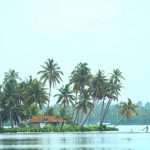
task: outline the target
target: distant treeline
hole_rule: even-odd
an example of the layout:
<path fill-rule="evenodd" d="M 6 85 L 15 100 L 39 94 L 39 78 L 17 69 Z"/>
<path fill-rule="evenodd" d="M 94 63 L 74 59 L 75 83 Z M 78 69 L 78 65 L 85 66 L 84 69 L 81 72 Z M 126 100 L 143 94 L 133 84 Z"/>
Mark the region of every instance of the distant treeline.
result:
<path fill-rule="evenodd" d="M 150 103 L 148 102 L 144 105 L 140 101 L 136 104 L 137 108 L 138 115 L 133 114 L 133 116 L 129 119 L 124 118 L 120 124 L 150 124 Z M 110 110 L 107 116 L 106 117 L 105 121 L 106 123 L 117 124 L 115 123 L 119 121 L 122 116 L 121 115 L 119 109 L 119 105 L 117 104 L 110 106 Z M 95 115 L 99 113 L 99 106 L 96 106 L 94 112 L 91 116 L 89 122 L 90 123 L 96 123 L 98 119 L 98 115 Z"/>
<path fill-rule="evenodd" d="M 140 100 L 138 103 L 136 103 L 138 115 L 134 114 L 133 115 L 130 119 L 124 118 L 120 124 L 125 125 L 129 124 L 132 125 L 132 124 L 134 125 L 138 124 L 137 125 L 141 124 L 140 125 L 150 124 L 150 104 L 149 102 L 145 103 L 145 105 L 144 106 Z M 119 103 L 117 104 L 112 104 L 108 113 L 105 119 L 104 123 L 107 123 L 116 124 L 122 117 L 121 113 L 120 115 Z M 100 109 L 101 106 L 99 106 L 103 103 L 98 103 L 95 107 L 92 114 L 91 115 L 88 121 L 87 120 L 87 124 L 98 124 L 99 119 L 99 115 L 101 110 Z M 53 112 L 57 115 L 59 108 L 58 104 L 57 106 L 56 104 L 54 107 L 55 112 Z M 71 112 L 71 108 L 69 108 L 68 111 L 70 110 Z"/>

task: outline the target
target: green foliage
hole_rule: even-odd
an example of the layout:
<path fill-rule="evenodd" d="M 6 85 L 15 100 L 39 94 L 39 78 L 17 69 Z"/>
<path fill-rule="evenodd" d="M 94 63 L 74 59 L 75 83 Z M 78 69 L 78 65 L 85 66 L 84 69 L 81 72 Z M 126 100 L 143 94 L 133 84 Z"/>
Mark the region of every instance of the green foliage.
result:
<path fill-rule="evenodd" d="M 61 130 L 63 132 L 67 130 L 70 131 L 95 131 L 112 130 L 107 128 L 101 125 L 105 122 L 116 124 L 118 118 L 120 119 L 121 116 L 118 105 L 111 105 L 111 101 L 118 101 L 119 97 L 122 87 L 122 78 L 123 80 L 122 72 L 118 69 L 113 70 L 112 74 L 107 74 L 103 71 L 99 70 L 95 75 L 91 74 L 91 70 L 87 63 L 79 63 L 71 73 L 69 84 L 61 87 L 56 95 L 58 97 L 56 105 L 52 108 L 48 107 L 49 109 L 44 109 L 45 105 L 50 103 L 51 89 L 61 82 L 63 73 L 57 63 L 52 59 L 47 59 L 42 67 L 42 70 L 38 72 L 41 81 L 34 79 L 30 76 L 26 81 L 20 80 L 17 71 L 11 69 L 7 72 L 5 74 L 4 80 L 2 86 L 0 86 L 0 126 L 6 122 L 11 122 L 12 128 L 14 124 L 19 126 L 21 122 L 27 123 L 32 115 L 42 114 L 51 115 L 60 116 L 58 117 L 63 118 L 68 121 L 85 127 L 75 126 L 71 127 L 65 126 L 60 129 L 60 127 L 49 127 L 38 130 L 43 131 L 48 130 L 57 132 Z M 138 119 L 134 114 L 130 120 L 126 119 L 122 122 L 124 124 L 142 122 L 147 124 L 150 123 L 149 119 L 150 111 L 150 104 L 145 107 L 141 106 L 136 110 L 139 112 Z M 49 87 L 49 99 L 48 97 L 48 93 L 44 83 L 48 83 Z M 99 128 L 96 126 L 85 126 L 89 123 L 90 124 L 100 124 Z M 132 116 L 130 112 L 126 115 L 128 119 Z M 132 106 L 132 111 L 135 112 L 135 111 Z M 120 112 L 124 115 L 124 111 Z M 33 131 L 38 129 L 30 129 Z M 27 128 L 21 129 L 24 130 Z"/>
<path fill-rule="evenodd" d="M 61 75 L 63 75 L 63 73 L 60 69 L 60 68 L 57 63 L 54 63 L 56 62 L 52 59 L 47 59 L 47 61 L 45 61 L 44 66 L 42 64 L 41 66 L 43 70 L 39 71 L 40 72 L 36 73 L 41 75 L 40 79 L 43 83 L 45 85 L 47 81 L 49 85 L 49 96 L 48 107 L 49 109 L 50 100 L 51 92 L 51 88 L 56 86 L 57 82 L 59 85 L 60 81 L 62 81 Z"/>
<path fill-rule="evenodd" d="M 0 132 L 3 133 L 17 133 L 17 129 L 15 128 L 0 128 Z"/>
<path fill-rule="evenodd" d="M 87 126 L 83 127 L 79 126 L 62 126 L 64 127 L 60 129 L 60 127 L 59 126 L 55 127 L 51 126 L 46 126 L 43 128 L 34 127 L 34 128 L 29 127 L 13 128 L 0 128 L 0 132 L 3 133 L 7 132 L 11 133 L 24 132 L 84 132 L 99 131 L 118 131 L 118 129 L 116 128 L 107 127 L 103 125 L 101 126 Z"/>

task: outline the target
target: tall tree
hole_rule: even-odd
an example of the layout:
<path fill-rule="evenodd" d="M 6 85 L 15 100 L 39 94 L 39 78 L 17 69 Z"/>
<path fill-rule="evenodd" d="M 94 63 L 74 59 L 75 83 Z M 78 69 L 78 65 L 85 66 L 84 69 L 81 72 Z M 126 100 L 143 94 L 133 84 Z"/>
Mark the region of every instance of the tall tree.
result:
<path fill-rule="evenodd" d="M 62 114 L 63 118 L 63 120 L 66 116 L 65 117 L 66 113 L 66 108 L 69 108 L 70 103 L 72 106 L 74 104 L 75 96 L 74 97 L 73 92 L 71 89 L 70 91 L 69 84 L 68 84 L 64 86 L 59 89 L 59 94 L 56 94 L 55 97 L 58 97 L 57 104 L 61 104 L 60 105 L 62 108 L 64 114 Z M 62 128 L 64 123 L 63 121 L 61 128 Z"/>
<path fill-rule="evenodd" d="M 106 96 L 108 100 L 106 106 L 102 117 L 101 124 L 103 123 L 106 117 L 106 115 L 107 115 L 112 101 L 118 101 L 118 97 L 120 96 L 120 92 L 122 87 L 122 79 L 124 79 L 123 75 L 122 77 L 122 72 L 118 69 L 114 69 L 112 74 L 111 75 L 110 79 L 108 83 L 108 86 Z"/>
<path fill-rule="evenodd" d="M 18 72 L 14 71 L 16 70 L 10 69 L 9 70 L 9 71 L 4 73 L 5 76 L 3 84 L 5 84 L 10 81 L 15 82 L 17 82 L 18 79 L 21 80 L 19 76 L 18 77 Z"/>
<path fill-rule="evenodd" d="M 104 71 L 98 70 L 98 73 L 93 77 L 89 90 L 90 88 L 91 95 L 94 100 L 98 100 L 98 101 L 102 100 L 102 103 L 100 111 L 100 118 L 99 120 L 101 125 L 102 121 L 102 117 L 104 112 L 104 106 L 106 97 L 106 93 L 108 89 L 108 85 L 106 75 L 105 77 Z"/>
<path fill-rule="evenodd" d="M 77 111 L 76 113 L 76 117 L 74 122 L 76 122 L 76 120 L 77 120 L 77 125 L 79 123 L 79 119 L 78 121 L 77 118 L 78 118 L 80 113 L 81 113 L 80 123 L 82 121 L 84 113 L 86 115 L 87 115 L 86 119 L 84 120 L 81 126 L 83 126 L 85 123 L 90 114 L 94 107 L 94 106 L 90 99 L 90 95 L 88 90 L 84 90 L 81 98 L 80 101 L 75 104 Z"/>
<path fill-rule="evenodd" d="M 81 98 L 83 94 L 83 92 L 86 86 L 89 86 L 92 75 L 91 76 L 90 68 L 89 68 L 87 63 L 82 63 L 80 62 L 71 73 L 70 80 L 70 84 L 74 85 L 73 86 L 73 90 L 75 91 L 76 97 L 76 102 L 75 102 L 76 104 L 78 100 L 82 100 L 81 99 Z M 75 108 L 74 106 L 73 113 L 72 117 L 73 119 Z M 79 99 L 78 98 L 77 100 L 78 96 L 78 92 L 79 94 Z"/>
<path fill-rule="evenodd" d="M 41 75 L 40 79 L 42 80 L 44 85 L 45 85 L 47 81 L 49 85 L 49 94 L 48 109 L 49 109 L 50 102 L 51 92 L 51 88 L 56 86 L 57 82 L 59 85 L 60 81 L 62 81 L 61 75 L 63 75 L 63 73 L 60 69 L 60 68 L 57 63 L 55 63 L 53 59 L 46 59 L 48 60 L 44 63 L 44 67 L 43 65 L 40 66 L 44 69 L 40 71 L 36 74 L 41 74 Z"/>
<path fill-rule="evenodd" d="M 91 77 L 91 73 L 87 63 L 80 63 L 74 68 L 76 69 L 72 71 L 70 79 L 70 83 L 73 84 L 74 84 L 74 89 L 76 89 L 76 91 L 80 91 L 80 97 L 82 97 L 83 91 L 86 85 L 89 85 L 89 82 L 92 76 Z"/>
<path fill-rule="evenodd" d="M 17 122 L 19 126 L 19 120 L 18 115 L 20 114 L 21 106 L 19 100 L 19 95 L 17 91 L 17 84 L 18 86 L 17 82 L 18 78 L 20 81 L 19 75 L 18 77 L 18 72 L 14 71 L 16 70 L 9 69 L 9 72 L 7 72 L 6 71 L 4 80 L 3 85 L 3 112 L 5 112 L 4 114 L 6 119 L 8 118 L 7 116 L 9 115 L 9 118 L 12 129 L 14 127 L 14 123 Z"/>
<path fill-rule="evenodd" d="M 11 80 L 7 82 L 4 87 L 4 93 L 3 104 L 3 108 L 5 112 L 6 116 L 7 119 L 7 114 L 9 114 L 9 118 L 12 129 L 14 126 L 14 119 L 15 121 L 14 117 L 16 112 L 20 108 L 19 98 L 16 88 L 17 84 L 15 82 L 11 82 L 13 81 Z"/>
<path fill-rule="evenodd" d="M 115 127 L 120 124 L 121 121 L 125 118 L 130 119 L 131 118 L 133 113 L 136 113 L 134 114 L 138 115 L 137 108 L 137 107 L 132 101 L 129 97 L 128 99 L 128 102 L 121 102 L 120 105 L 120 112 L 122 116 L 121 120 L 115 125 Z"/>
<path fill-rule="evenodd" d="M 42 109 L 42 106 L 48 101 L 48 97 L 46 91 L 46 89 L 44 88 L 42 83 L 36 79 L 32 79 L 32 78 L 31 76 L 29 80 L 27 80 L 26 84 L 24 91 L 24 100 L 23 104 L 24 103 L 26 107 L 30 107 L 30 118 L 32 114 L 31 113 L 32 104 L 36 104 L 34 105 L 39 106 L 40 109 Z"/>
<path fill-rule="evenodd" d="M 59 94 L 56 94 L 55 97 L 58 97 L 57 104 L 60 104 L 62 106 L 69 106 L 70 104 L 73 105 L 74 104 L 75 96 L 74 97 L 73 92 L 74 91 L 70 90 L 69 84 L 68 84 L 64 86 L 59 89 Z"/>

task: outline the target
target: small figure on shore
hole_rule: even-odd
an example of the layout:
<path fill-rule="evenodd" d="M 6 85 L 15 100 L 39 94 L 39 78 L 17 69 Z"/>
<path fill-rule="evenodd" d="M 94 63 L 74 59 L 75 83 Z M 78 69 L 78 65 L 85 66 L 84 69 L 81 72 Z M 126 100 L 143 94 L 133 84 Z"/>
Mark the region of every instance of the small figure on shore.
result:
<path fill-rule="evenodd" d="M 147 133 L 148 131 L 148 126 L 145 127 L 145 128 L 140 131 L 146 130 Z"/>
<path fill-rule="evenodd" d="M 146 126 L 146 132 L 148 132 L 148 126 Z"/>
<path fill-rule="evenodd" d="M 131 134 L 133 131 L 131 127 L 131 129 Z"/>

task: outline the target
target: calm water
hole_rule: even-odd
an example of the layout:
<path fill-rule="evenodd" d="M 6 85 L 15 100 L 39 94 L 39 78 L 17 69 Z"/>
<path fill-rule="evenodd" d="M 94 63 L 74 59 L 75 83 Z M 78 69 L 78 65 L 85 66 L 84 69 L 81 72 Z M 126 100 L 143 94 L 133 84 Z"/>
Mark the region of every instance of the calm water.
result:
<path fill-rule="evenodd" d="M 149 150 L 150 148 L 150 133 L 145 133 L 144 131 L 140 132 L 145 126 L 119 126 L 120 132 L 107 132 L 99 133 L 101 132 L 93 133 L 61 133 L 39 134 L 0 134 L 0 149 L 7 150 Z M 131 134 L 131 127 L 133 131 Z M 125 130 L 128 133 L 124 133 Z"/>

